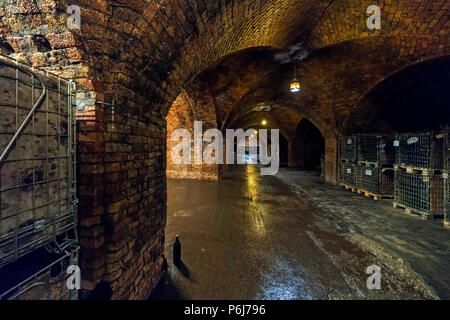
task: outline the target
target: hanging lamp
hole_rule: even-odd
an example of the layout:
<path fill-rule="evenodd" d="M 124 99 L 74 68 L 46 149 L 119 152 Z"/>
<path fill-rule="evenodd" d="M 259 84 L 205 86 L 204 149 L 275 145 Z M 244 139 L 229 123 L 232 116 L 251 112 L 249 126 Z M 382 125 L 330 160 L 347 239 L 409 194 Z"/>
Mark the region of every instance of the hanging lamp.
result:
<path fill-rule="evenodd" d="M 290 83 L 290 90 L 292 93 L 296 93 L 300 91 L 300 83 L 297 79 L 296 74 L 296 67 L 295 58 L 294 60 L 294 78 Z"/>

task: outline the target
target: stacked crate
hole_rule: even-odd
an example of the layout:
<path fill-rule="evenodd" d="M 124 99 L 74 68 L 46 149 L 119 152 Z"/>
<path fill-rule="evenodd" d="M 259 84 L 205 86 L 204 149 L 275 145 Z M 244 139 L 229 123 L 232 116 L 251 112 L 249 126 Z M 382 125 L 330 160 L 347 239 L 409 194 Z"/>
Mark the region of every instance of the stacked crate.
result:
<path fill-rule="evenodd" d="M 449 177 L 450 171 L 450 127 L 446 127 L 444 130 L 444 163 L 445 171 L 442 178 L 446 179 L 446 204 L 444 224 L 445 227 L 450 229 L 450 181 Z"/>
<path fill-rule="evenodd" d="M 393 198 L 394 192 L 394 173 L 395 151 L 393 144 L 394 138 L 389 136 L 373 134 L 358 135 L 357 157 L 358 161 L 357 175 L 358 193 L 363 193 L 367 196 L 371 196 L 376 200 L 386 198 Z"/>
<path fill-rule="evenodd" d="M 339 185 L 349 190 L 356 191 L 357 187 L 357 143 L 358 139 L 357 136 L 344 136 L 340 138 L 340 159 L 339 163 L 340 167 L 339 181 Z"/>
<path fill-rule="evenodd" d="M 395 180 L 394 207 L 403 209 L 408 213 L 418 214 L 427 219 L 444 216 L 447 196 L 446 191 L 446 187 L 448 174 L 445 171 L 444 155 L 445 151 L 445 138 L 442 133 L 428 132 L 423 132 L 419 133 L 413 133 L 401 134 L 396 142 L 397 150 L 397 159 L 395 167 Z"/>

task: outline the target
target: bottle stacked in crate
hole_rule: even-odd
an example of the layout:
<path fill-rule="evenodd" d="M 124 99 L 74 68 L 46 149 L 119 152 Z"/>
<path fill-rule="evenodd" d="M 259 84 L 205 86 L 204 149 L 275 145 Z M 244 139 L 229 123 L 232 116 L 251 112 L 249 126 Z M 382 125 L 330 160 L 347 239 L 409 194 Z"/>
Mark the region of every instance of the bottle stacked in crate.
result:
<path fill-rule="evenodd" d="M 395 180 L 394 207 L 403 209 L 408 213 L 418 214 L 426 219 L 430 219 L 444 216 L 446 209 L 446 185 L 448 181 L 448 175 L 445 169 L 445 135 L 441 132 L 431 132 L 425 132 L 400 134 L 396 142 L 396 151 Z"/>
<path fill-rule="evenodd" d="M 357 177 L 357 146 L 358 136 L 344 136 L 340 138 L 340 157 L 339 164 L 340 168 L 339 181 L 339 185 L 349 190 L 356 191 L 358 186 Z"/>
<path fill-rule="evenodd" d="M 394 137 L 386 135 L 370 134 L 363 134 L 358 136 L 357 154 L 358 164 L 357 173 L 358 193 L 363 193 L 367 196 L 371 196 L 376 200 L 386 198 L 393 198 L 394 194 L 394 173 L 395 151 L 393 144 Z"/>

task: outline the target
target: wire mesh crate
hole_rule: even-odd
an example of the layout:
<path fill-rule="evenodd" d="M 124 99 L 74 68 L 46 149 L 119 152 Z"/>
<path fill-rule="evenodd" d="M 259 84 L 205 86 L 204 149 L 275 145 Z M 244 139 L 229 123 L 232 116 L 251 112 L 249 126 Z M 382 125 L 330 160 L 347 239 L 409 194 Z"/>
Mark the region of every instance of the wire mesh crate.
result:
<path fill-rule="evenodd" d="M 357 136 L 344 136 L 340 138 L 340 159 L 341 161 L 345 161 L 356 162 L 357 160 Z"/>
<path fill-rule="evenodd" d="M 343 186 L 354 188 L 356 187 L 356 184 L 357 168 L 356 164 L 347 162 L 341 162 L 340 165 L 340 185 Z"/>
<path fill-rule="evenodd" d="M 50 241 L 57 235 L 62 234 L 76 225 L 76 163 L 75 159 L 76 135 L 75 108 L 72 104 L 73 86 L 71 82 L 61 79 L 43 78 L 23 68 L 0 59 L 0 85 L 2 92 L 0 100 L 0 267 L 15 260 Z"/>
<path fill-rule="evenodd" d="M 399 207 L 404 209 L 409 213 L 414 213 L 419 214 L 426 218 L 443 217 L 445 213 L 446 199 L 447 195 L 445 186 L 448 180 L 445 174 L 436 174 L 426 175 L 427 171 L 409 170 L 401 168 L 396 168 L 395 173 L 394 207 Z"/>
<path fill-rule="evenodd" d="M 78 289 L 67 287 L 67 282 L 68 278 L 71 274 L 67 272 L 69 266 L 78 266 L 79 247 L 75 245 L 67 248 L 61 253 L 57 255 L 51 254 L 42 248 L 34 251 L 0 270 L 0 272 L 8 274 L 8 279 L 0 279 L 0 300 L 78 300 Z M 30 268 L 30 260 L 32 265 L 36 268 Z M 34 260 L 39 260 L 39 262 L 33 261 Z"/>
<path fill-rule="evenodd" d="M 360 171 L 361 179 L 361 185 L 357 191 L 367 193 L 367 195 L 373 196 L 375 199 L 386 198 L 392 198 L 394 195 L 394 168 L 385 168 L 369 166 L 362 166 Z"/>
<path fill-rule="evenodd" d="M 362 187 L 362 174 L 364 165 L 356 164 L 355 167 L 355 186 L 358 190 L 359 189 Z"/>
<path fill-rule="evenodd" d="M 358 162 L 375 164 L 380 166 L 387 165 L 393 165 L 395 162 L 395 149 L 393 143 L 395 139 L 392 137 L 374 134 L 365 134 L 358 136 L 357 156 Z"/>
<path fill-rule="evenodd" d="M 445 173 L 444 173 L 447 182 L 445 186 L 446 188 L 446 206 L 444 224 L 447 228 L 450 228 L 450 181 L 449 177 L 450 173 L 450 127 L 447 126 L 444 130 L 444 137 L 445 141 L 444 148 Z"/>
<path fill-rule="evenodd" d="M 444 139 L 444 155 L 443 153 L 444 161 L 444 165 L 445 169 L 449 174 L 450 170 L 450 127 L 446 127 L 443 131 Z"/>
<path fill-rule="evenodd" d="M 415 133 L 399 134 L 398 141 L 399 145 L 396 154 L 396 163 L 397 165 L 406 167 L 423 168 L 434 170 L 439 170 L 444 168 L 444 140 L 441 134 L 441 139 L 434 132 L 423 132 L 421 133 Z"/>

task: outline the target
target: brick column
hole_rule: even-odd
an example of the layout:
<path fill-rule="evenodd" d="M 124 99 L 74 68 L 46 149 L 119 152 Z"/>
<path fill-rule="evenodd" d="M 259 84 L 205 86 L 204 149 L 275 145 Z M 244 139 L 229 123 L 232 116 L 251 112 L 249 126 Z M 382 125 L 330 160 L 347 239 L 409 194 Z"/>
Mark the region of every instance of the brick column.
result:
<path fill-rule="evenodd" d="M 81 247 L 80 264 L 82 271 L 82 289 L 88 292 L 94 290 L 97 284 L 104 279 L 105 271 L 105 240 L 104 231 L 105 201 L 104 194 L 105 188 L 104 169 L 105 145 L 104 141 L 105 125 L 103 108 L 96 104 L 97 100 L 102 99 L 102 94 L 94 91 L 85 91 L 77 94 L 77 107 L 78 169 L 77 177 L 78 183 L 79 213 L 79 235 Z"/>
<path fill-rule="evenodd" d="M 338 141 L 337 137 L 333 136 L 326 136 L 325 139 L 325 177 L 326 181 L 330 183 L 337 184 L 338 182 Z"/>
<path fill-rule="evenodd" d="M 166 214 L 165 141 L 166 134 L 162 115 L 154 114 L 144 116 L 138 110 L 135 115 L 128 112 L 131 102 L 127 100 L 117 102 L 113 110 L 111 106 L 102 104 L 111 102 L 112 98 L 104 99 L 104 95 L 97 91 L 79 94 L 78 103 L 82 105 L 78 113 L 78 185 L 80 205 L 79 210 L 79 231 L 80 237 L 83 298 L 87 298 L 99 283 L 106 284 L 111 289 L 112 299 L 145 299 L 159 279 L 165 260 L 163 255 Z M 142 110 L 147 106 L 142 102 Z"/>

